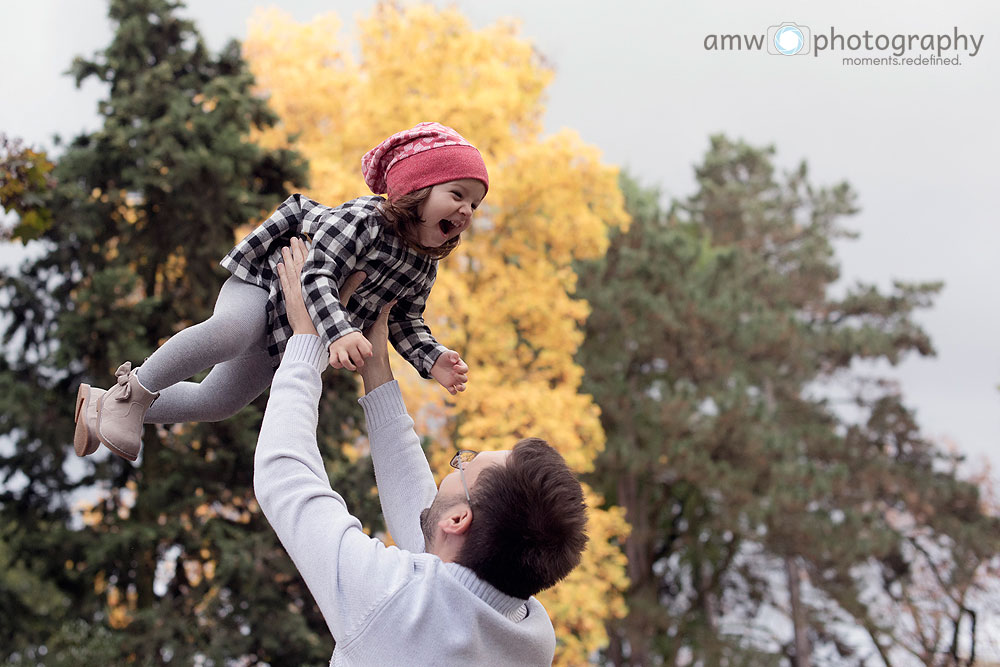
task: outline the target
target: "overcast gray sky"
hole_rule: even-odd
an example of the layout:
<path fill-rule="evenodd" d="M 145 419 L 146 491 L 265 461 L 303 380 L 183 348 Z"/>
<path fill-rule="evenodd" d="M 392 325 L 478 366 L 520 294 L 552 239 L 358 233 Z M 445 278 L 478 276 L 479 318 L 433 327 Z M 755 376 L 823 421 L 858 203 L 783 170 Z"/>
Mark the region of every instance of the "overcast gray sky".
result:
<path fill-rule="evenodd" d="M 1000 5 L 966 1 L 923 7 L 904 1 L 817 3 L 790 2 L 564 1 L 454 1 L 478 28 L 507 15 L 521 18 L 524 32 L 557 71 L 548 95 L 547 132 L 568 126 L 602 149 L 607 161 L 626 167 L 645 184 L 659 186 L 667 196 L 685 196 L 694 190 L 692 167 L 706 151 L 710 134 L 721 132 L 759 145 L 775 144 L 780 166 L 789 168 L 806 158 L 813 183 L 827 186 L 846 179 L 859 194 L 862 212 L 847 223 L 862 236 L 838 247 L 845 280 L 867 280 L 888 288 L 893 279 L 912 281 L 944 280 L 945 288 L 933 309 L 918 315 L 939 349 L 935 360 L 911 359 L 886 373 L 898 379 L 925 432 L 941 442 L 952 441 L 975 462 L 987 456 L 1000 463 L 1000 314 L 998 310 L 1000 227 L 995 213 L 1000 142 L 997 126 L 1000 72 Z M 64 73 L 75 54 L 89 55 L 107 44 L 111 34 L 104 0 L 5 2 L 1 9 L 0 130 L 47 148 L 55 132 L 67 137 L 99 127 L 96 104 L 103 91 L 91 82 L 78 91 Z M 260 4 L 241 0 L 190 0 L 188 12 L 214 50 L 231 37 L 243 39 L 253 7 L 278 5 L 301 21 L 332 9 L 349 25 L 354 14 L 368 11 L 373 2 L 301 0 Z M 706 35 L 761 34 L 784 22 L 795 22 L 814 37 L 843 36 L 844 50 L 786 57 L 759 51 L 708 51 L 704 47 Z M 879 35 L 969 36 L 940 55 L 961 61 L 956 65 L 844 66 L 841 57 L 887 57 L 894 52 L 854 50 L 867 30 L 873 47 Z M 912 39 L 913 50 L 901 57 L 929 55 Z M 0 248 L 0 257 L 10 261 L 13 250 Z"/>

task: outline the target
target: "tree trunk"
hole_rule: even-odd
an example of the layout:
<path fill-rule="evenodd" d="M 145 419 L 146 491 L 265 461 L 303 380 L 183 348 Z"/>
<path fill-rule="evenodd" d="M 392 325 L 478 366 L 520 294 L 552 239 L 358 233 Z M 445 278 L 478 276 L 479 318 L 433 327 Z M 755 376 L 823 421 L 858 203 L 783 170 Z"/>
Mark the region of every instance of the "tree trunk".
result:
<path fill-rule="evenodd" d="M 636 667 L 641 667 L 648 664 L 648 635 L 650 624 L 645 616 L 647 604 L 633 604 L 650 596 L 650 588 L 653 584 L 650 575 L 650 568 L 648 554 L 650 549 L 649 538 L 647 505 L 639 490 L 640 482 L 635 474 L 626 471 L 619 479 L 618 485 L 619 501 L 626 509 L 626 518 L 632 529 L 625 543 L 625 551 L 627 559 L 627 573 L 630 579 L 630 612 L 623 621 L 624 638 L 628 642 L 627 657 L 624 663 Z M 651 594 L 655 598 L 655 591 Z"/>
<path fill-rule="evenodd" d="M 609 645 L 606 654 L 609 661 L 616 667 L 622 667 L 627 664 L 623 655 L 621 638 L 617 627 L 608 627 L 609 637 Z"/>
<path fill-rule="evenodd" d="M 801 573 L 796 557 L 785 557 L 786 572 L 790 599 L 794 636 L 795 667 L 811 667 L 811 651 L 808 638 L 808 621 L 806 617 L 805 608 L 801 600 Z"/>
<path fill-rule="evenodd" d="M 700 583 L 699 587 L 700 591 L 699 595 L 706 626 L 713 636 L 717 633 L 717 621 L 719 614 L 714 593 L 713 582 L 714 571 L 712 565 L 703 562 L 699 569 Z"/>

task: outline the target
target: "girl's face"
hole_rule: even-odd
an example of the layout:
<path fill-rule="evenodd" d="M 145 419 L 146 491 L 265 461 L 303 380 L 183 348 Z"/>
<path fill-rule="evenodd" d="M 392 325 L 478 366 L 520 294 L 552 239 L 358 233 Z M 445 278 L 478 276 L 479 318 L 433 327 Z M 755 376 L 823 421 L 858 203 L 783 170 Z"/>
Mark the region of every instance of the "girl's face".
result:
<path fill-rule="evenodd" d="M 478 207 L 485 195 L 486 189 L 483 183 L 476 179 L 462 179 L 433 186 L 427 198 L 418 205 L 417 211 L 422 221 L 417 231 L 419 244 L 428 248 L 438 248 L 450 239 L 458 236 L 470 226 L 473 211 Z"/>

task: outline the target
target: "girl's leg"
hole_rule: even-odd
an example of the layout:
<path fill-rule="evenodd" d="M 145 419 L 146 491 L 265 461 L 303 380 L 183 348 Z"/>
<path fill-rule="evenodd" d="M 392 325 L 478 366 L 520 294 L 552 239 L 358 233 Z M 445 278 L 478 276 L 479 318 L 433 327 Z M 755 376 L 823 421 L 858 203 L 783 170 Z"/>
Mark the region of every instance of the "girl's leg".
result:
<path fill-rule="evenodd" d="M 212 316 L 203 322 L 184 329 L 169 339 L 147 359 L 137 371 L 140 383 L 149 391 L 154 393 L 189 378 L 199 372 L 228 360 L 233 360 L 258 347 L 268 331 L 266 309 L 268 291 L 231 276 L 222 286 Z"/>
<path fill-rule="evenodd" d="M 274 374 L 270 356 L 267 352 L 262 337 L 254 347 L 239 357 L 217 364 L 201 383 L 189 382 L 180 382 L 163 389 L 144 417 L 146 423 L 216 422 L 228 418 L 247 405 L 269 386 Z"/>
<path fill-rule="evenodd" d="M 190 421 L 236 411 L 261 392 L 269 380 L 270 362 L 263 363 L 267 325 L 266 306 L 269 294 L 266 290 L 231 277 L 222 287 L 212 316 L 204 322 L 186 329 L 169 339 L 138 369 L 129 371 L 124 363 L 119 369 L 120 381 L 97 399 L 94 435 L 113 452 L 131 461 L 136 460 L 141 449 L 142 423 L 167 421 L 166 412 L 170 421 Z M 165 415 L 155 419 L 148 418 L 150 409 L 156 401 L 159 390 L 168 388 L 200 371 L 216 365 L 225 366 L 207 388 L 215 400 L 201 399 L 209 405 L 166 401 L 162 409 L 153 412 Z M 92 450 L 89 420 L 86 440 L 74 434 L 74 445 L 85 455 Z M 82 405 L 78 394 L 77 421 L 92 412 L 85 391 Z M 241 403 L 233 410 L 233 402 Z"/>

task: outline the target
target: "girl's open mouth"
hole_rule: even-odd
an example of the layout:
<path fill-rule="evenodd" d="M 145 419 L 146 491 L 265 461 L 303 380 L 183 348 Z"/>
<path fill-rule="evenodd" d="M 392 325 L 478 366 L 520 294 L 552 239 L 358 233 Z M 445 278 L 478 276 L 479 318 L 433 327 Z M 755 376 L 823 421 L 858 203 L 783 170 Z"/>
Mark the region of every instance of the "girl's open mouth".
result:
<path fill-rule="evenodd" d="M 442 219 L 439 224 L 439 226 L 443 234 L 447 236 L 450 232 L 450 231 L 454 229 L 456 225 L 450 221 L 446 219 Z"/>

